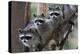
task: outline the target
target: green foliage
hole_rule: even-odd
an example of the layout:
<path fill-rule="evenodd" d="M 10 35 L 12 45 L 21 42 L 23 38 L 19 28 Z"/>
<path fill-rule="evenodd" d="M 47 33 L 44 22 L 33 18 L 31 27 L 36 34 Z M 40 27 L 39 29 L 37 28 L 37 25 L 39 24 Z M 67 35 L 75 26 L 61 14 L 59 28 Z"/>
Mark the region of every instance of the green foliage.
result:
<path fill-rule="evenodd" d="M 31 3 L 31 19 L 34 13 L 35 15 L 37 12 L 37 4 L 35 3 Z"/>

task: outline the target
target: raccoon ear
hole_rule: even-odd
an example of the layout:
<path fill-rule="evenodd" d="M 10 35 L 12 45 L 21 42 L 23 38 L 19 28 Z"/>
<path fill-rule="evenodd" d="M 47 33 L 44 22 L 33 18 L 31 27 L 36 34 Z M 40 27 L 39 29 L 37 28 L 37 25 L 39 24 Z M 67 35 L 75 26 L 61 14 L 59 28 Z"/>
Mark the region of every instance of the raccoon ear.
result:
<path fill-rule="evenodd" d="M 40 15 L 43 17 L 45 17 L 43 13 Z"/>
<path fill-rule="evenodd" d="M 57 5 L 55 9 L 60 10 L 60 7 L 58 6 Z"/>
<path fill-rule="evenodd" d="M 33 14 L 33 17 L 37 17 L 37 15 L 35 14 Z"/>
<path fill-rule="evenodd" d="M 20 27 L 18 30 L 19 33 L 22 33 L 22 29 Z"/>

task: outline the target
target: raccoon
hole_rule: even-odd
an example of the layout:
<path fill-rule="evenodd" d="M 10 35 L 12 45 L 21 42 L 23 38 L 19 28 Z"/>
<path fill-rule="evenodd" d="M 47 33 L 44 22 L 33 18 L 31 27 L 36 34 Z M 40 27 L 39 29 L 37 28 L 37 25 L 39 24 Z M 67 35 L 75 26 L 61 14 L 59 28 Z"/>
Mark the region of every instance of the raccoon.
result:
<path fill-rule="evenodd" d="M 20 28 L 19 31 L 19 39 L 22 43 L 24 46 L 28 48 L 28 51 L 35 51 L 48 50 L 52 50 L 56 49 L 57 45 L 62 42 L 60 41 L 63 39 L 67 29 L 67 27 L 66 27 L 67 25 L 61 25 L 66 17 L 69 16 L 70 16 L 72 15 L 67 15 L 67 16 L 65 15 L 69 12 L 70 13 L 74 13 L 75 11 L 72 10 L 76 10 L 72 8 L 72 5 L 70 9 L 70 6 L 65 6 L 64 11 L 65 12 L 62 11 L 60 7 L 55 7 L 57 8 L 51 9 L 49 7 L 48 15 L 46 16 L 45 17 L 43 13 L 40 15 L 36 15 L 34 14 L 32 19 L 30 19 L 28 24 L 23 28 Z M 59 31 L 61 32 L 57 32 L 58 30 L 56 32 L 56 35 L 54 35 L 52 34 L 55 29 L 57 29 L 58 26 L 59 28 Z M 46 43 L 49 45 L 45 45 Z M 66 9 L 65 8 L 67 8 L 67 12 Z M 72 12 L 69 11 L 74 11 Z M 63 28 L 64 26 L 65 28 Z M 64 33 L 63 31 L 64 29 Z M 48 43 L 46 42 L 50 42 Z"/>

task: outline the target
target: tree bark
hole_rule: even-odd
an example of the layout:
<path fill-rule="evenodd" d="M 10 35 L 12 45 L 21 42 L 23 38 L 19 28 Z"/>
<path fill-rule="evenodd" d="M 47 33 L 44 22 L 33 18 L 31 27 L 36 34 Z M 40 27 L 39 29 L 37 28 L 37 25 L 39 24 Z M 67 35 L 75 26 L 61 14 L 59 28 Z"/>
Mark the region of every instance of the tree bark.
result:
<path fill-rule="evenodd" d="M 25 10 L 24 15 L 24 25 L 28 22 L 31 16 L 31 14 L 30 3 L 29 2 L 25 4 L 25 7 L 24 12 Z"/>
<path fill-rule="evenodd" d="M 10 34 L 11 37 L 9 41 L 11 41 L 11 52 L 24 52 L 25 51 L 24 47 L 20 41 L 19 38 L 19 34 L 18 29 L 22 27 L 24 23 L 25 26 L 26 22 L 27 21 L 28 21 L 30 17 L 30 3 L 22 2 L 17 2 L 13 1 L 12 3 L 11 1 L 11 7 L 10 5 L 11 9 L 11 15 L 10 19 L 11 17 L 11 22 L 8 23 L 11 23 L 11 30 L 10 28 L 11 32 L 11 36 Z"/>
<path fill-rule="evenodd" d="M 48 5 L 44 3 L 38 3 L 37 6 L 37 14 L 39 15 L 43 13 L 46 17 L 47 15 L 48 9 Z"/>

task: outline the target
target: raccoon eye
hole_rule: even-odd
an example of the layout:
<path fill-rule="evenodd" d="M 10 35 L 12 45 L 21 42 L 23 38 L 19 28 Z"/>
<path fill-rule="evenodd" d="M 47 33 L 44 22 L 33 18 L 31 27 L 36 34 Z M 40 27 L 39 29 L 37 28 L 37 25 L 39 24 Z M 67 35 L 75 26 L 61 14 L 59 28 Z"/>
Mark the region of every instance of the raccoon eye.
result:
<path fill-rule="evenodd" d="M 47 18 L 50 19 L 50 17 Z"/>
<path fill-rule="evenodd" d="M 29 36 L 24 36 L 20 38 L 22 39 L 21 40 L 25 39 L 29 40 L 33 37 Z"/>
<path fill-rule="evenodd" d="M 50 14 L 51 16 L 54 15 L 59 16 L 61 14 L 57 13 L 52 13 Z"/>
<path fill-rule="evenodd" d="M 55 13 L 51 13 L 50 16 L 51 16 Z"/>
<path fill-rule="evenodd" d="M 57 13 L 54 13 L 54 15 L 59 16 L 61 14 Z"/>
<path fill-rule="evenodd" d="M 44 21 L 42 20 L 36 20 L 35 23 L 37 22 L 44 23 Z"/>
<path fill-rule="evenodd" d="M 36 22 L 34 23 L 37 23 L 37 25 L 44 23 L 44 20 L 39 19 L 34 21 Z"/>

